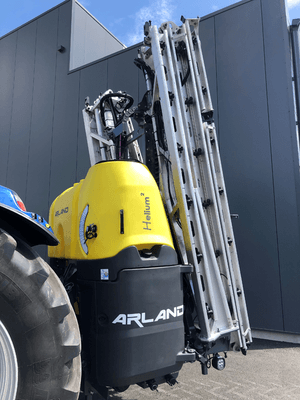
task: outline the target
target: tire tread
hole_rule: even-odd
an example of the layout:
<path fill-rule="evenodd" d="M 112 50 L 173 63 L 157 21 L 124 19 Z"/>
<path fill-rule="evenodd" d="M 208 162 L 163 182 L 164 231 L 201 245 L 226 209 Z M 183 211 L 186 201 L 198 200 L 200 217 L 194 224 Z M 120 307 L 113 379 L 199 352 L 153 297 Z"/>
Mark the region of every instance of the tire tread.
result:
<path fill-rule="evenodd" d="M 81 367 L 80 355 L 81 347 L 80 334 L 76 317 L 66 292 L 59 278 L 43 259 L 31 248 L 24 242 L 14 238 L 0 228 L 0 273 L 12 288 L 2 288 L 0 278 L 0 296 L 1 304 L 7 304 L 14 314 L 20 326 L 25 330 L 21 334 L 14 329 L 10 332 L 16 348 L 22 354 L 19 370 L 19 375 L 23 380 L 18 389 L 16 400 L 23 400 L 44 399 L 55 399 L 74 400 L 78 399 L 80 389 Z M 23 350 L 20 343 L 21 339 L 27 348 Z M 30 337 L 32 345 L 27 346 Z M 22 358 L 28 357 L 27 364 Z M 39 346 L 44 346 L 40 351 Z"/>

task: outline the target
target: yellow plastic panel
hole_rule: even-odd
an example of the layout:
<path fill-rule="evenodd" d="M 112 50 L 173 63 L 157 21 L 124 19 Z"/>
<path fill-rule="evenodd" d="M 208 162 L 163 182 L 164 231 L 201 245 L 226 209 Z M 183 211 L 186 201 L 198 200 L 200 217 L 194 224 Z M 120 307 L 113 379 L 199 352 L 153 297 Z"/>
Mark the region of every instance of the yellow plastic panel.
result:
<path fill-rule="evenodd" d="M 61 243 L 56 248 L 56 254 L 54 248 L 49 250 L 49 256 L 73 259 L 95 259 L 111 257 L 115 255 L 123 249 L 130 246 L 135 246 L 139 249 L 149 249 L 155 245 L 167 245 L 173 247 L 172 239 L 161 196 L 155 181 L 146 166 L 140 163 L 124 161 L 112 161 L 97 164 L 90 168 L 84 181 L 65 192 L 55 200 L 51 208 L 50 222 Z M 88 226 L 97 226 L 97 237 L 86 240 L 86 230 Z M 70 207 L 71 215 L 67 213 L 57 213 L 64 207 Z"/>
<path fill-rule="evenodd" d="M 83 180 L 79 183 L 76 183 L 73 187 L 68 189 L 55 199 L 51 206 L 49 216 L 49 224 L 51 220 L 53 230 L 60 242 L 58 246 L 52 247 L 54 246 L 48 247 L 48 253 L 49 257 L 60 258 L 68 258 L 68 256 L 74 252 L 76 244 L 73 237 L 73 229 L 77 226 L 78 214 L 78 199 Z"/>

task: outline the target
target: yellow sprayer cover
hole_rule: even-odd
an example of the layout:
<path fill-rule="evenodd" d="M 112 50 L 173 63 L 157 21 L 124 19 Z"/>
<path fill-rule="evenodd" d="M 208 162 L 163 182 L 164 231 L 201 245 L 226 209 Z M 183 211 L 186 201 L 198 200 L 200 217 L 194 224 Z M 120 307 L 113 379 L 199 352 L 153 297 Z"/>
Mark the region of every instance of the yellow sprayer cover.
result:
<path fill-rule="evenodd" d="M 173 248 L 172 237 L 159 190 L 154 179 L 146 166 L 140 163 L 131 161 L 108 161 L 97 164 L 90 168 L 85 179 L 64 192 L 53 202 L 50 211 L 49 222 L 60 242 L 58 246 L 49 248 L 49 257 L 73 259 L 96 259 L 112 257 L 127 247 L 136 246 L 139 250 L 150 249 L 156 245 L 167 245 Z"/>

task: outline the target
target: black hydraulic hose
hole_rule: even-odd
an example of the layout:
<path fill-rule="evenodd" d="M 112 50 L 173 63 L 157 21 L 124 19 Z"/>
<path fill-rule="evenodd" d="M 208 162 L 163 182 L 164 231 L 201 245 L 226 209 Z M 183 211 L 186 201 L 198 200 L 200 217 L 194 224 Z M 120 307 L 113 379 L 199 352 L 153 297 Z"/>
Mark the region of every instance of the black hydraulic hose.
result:
<path fill-rule="evenodd" d="M 132 97 L 126 93 L 119 93 L 111 92 L 113 93 L 109 93 L 102 97 L 99 104 L 101 114 L 101 118 L 104 125 L 105 123 L 104 118 L 104 114 L 103 103 L 113 97 L 124 98 L 128 99 L 129 101 L 129 102 L 125 107 L 123 111 L 124 111 L 130 108 L 132 105 L 134 101 Z M 114 115 L 115 117 L 115 114 L 114 110 L 112 110 Z"/>

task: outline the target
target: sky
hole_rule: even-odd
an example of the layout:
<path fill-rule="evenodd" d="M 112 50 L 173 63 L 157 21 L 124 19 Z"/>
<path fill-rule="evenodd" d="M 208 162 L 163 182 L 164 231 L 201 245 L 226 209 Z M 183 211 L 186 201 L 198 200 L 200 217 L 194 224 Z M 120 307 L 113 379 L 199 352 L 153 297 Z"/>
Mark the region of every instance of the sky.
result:
<path fill-rule="evenodd" d="M 187 18 L 201 17 L 238 2 L 235 0 L 143 0 L 124 0 L 78 0 L 85 8 L 126 46 L 130 46 L 143 40 L 143 26 L 146 21 L 151 20 L 153 25 L 159 25 L 163 22 L 168 21 L 172 21 L 179 25 L 181 24 L 180 19 L 181 15 Z M 6 34 L 62 2 L 61 0 L 0 0 L 0 37 Z M 300 0 L 286 0 L 290 21 L 294 19 L 300 18 Z"/>

